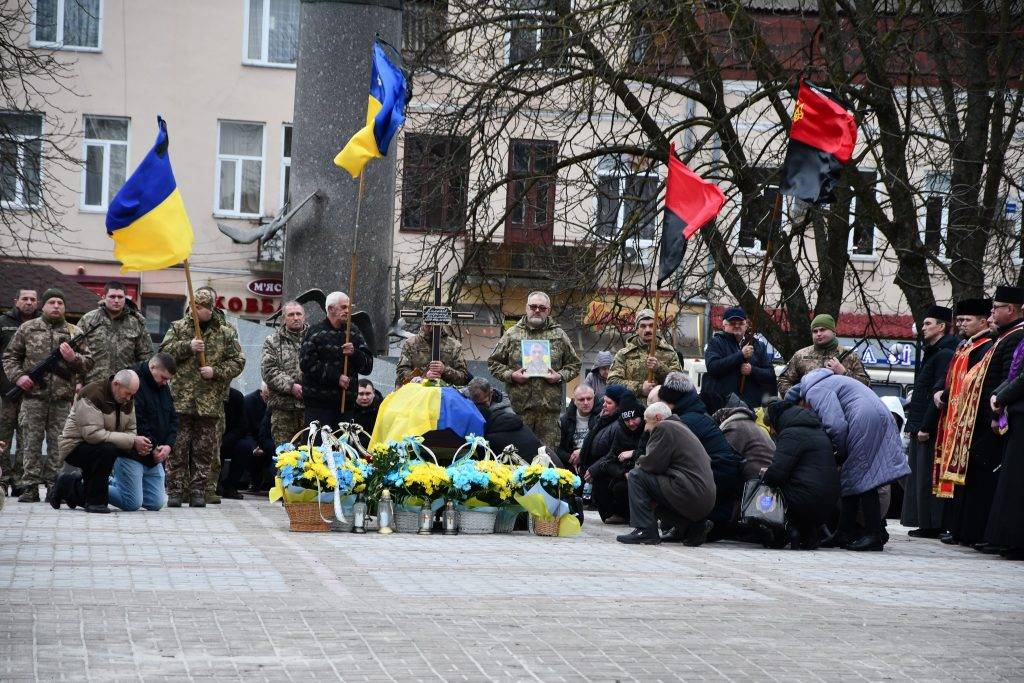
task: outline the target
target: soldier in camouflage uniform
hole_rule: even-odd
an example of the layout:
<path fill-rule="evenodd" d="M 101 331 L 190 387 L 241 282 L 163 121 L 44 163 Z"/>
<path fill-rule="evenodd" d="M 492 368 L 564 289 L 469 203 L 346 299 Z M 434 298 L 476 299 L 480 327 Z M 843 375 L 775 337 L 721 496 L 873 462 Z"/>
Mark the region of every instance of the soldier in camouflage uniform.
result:
<path fill-rule="evenodd" d="M 18 427 L 23 443 L 19 445 L 23 460 L 23 492 L 19 498 L 20 502 L 39 502 L 39 485 L 53 486 L 57 471 L 63 464 L 58 451 L 58 440 L 70 410 L 77 384 L 82 383 L 93 363 L 85 340 L 79 343 L 77 352 L 67 342 L 81 330 L 66 321 L 64 295 L 60 290 L 52 288 L 43 293 L 42 316 L 26 322 L 19 327 L 3 354 L 4 373 L 25 391 L 19 412 Z M 59 350 L 61 358 L 54 371 L 39 383 L 35 383 L 26 375 L 33 367 L 47 358 L 55 350 Z M 45 460 L 42 453 L 44 438 L 48 446 Z"/>
<path fill-rule="evenodd" d="M 180 507 L 186 493 L 190 507 L 205 507 L 205 495 L 213 461 L 218 458 L 222 433 L 217 424 L 223 417 L 223 403 L 232 379 L 241 373 L 245 362 L 235 329 L 214 312 L 215 296 L 211 290 L 202 288 L 195 292 L 196 311 L 200 321 L 201 339 L 195 339 L 193 320 L 188 313 L 169 328 L 159 349 L 175 358 L 178 365 L 172 388 L 175 406 L 179 414 L 179 430 L 175 447 L 166 462 L 168 507 Z M 199 353 L 204 353 L 206 364 L 200 365 Z"/>
<path fill-rule="evenodd" d="M 12 438 L 16 432 L 21 399 L 9 400 L 3 397 L 2 393 L 7 391 L 13 383 L 0 368 L 0 441 L 7 443 L 7 449 L 0 458 L 0 467 L 3 471 L 0 477 L 0 491 L 6 492 L 6 487 L 11 486 L 11 495 L 21 495 L 18 486 L 22 477 L 22 459 L 20 453 L 22 437 L 18 436 L 19 451 L 14 453 Z M 19 327 L 24 322 L 38 317 L 37 292 L 33 289 L 20 289 L 11 311 L 0 316 L 0 355 L 5 350 Z"/>
<path fill-rule="evenodd" d="M 301 372 L 299 354 L 303 334 L 306 329 L 304 309 L 297 301 L 288 301 L 282 307 L 283 326 L 265 340 L 262 350 L 261 375 L 269 390 L 267 405 L 271 411 L 271 431 L 275 444 L 287 443 L 299 431 L 306 426 L 303 415 L 304 406 L 302 398 Z"/>
<path fill-rule="evenodd" d="M 654 386 L 662 383 L 669 372 L 682 370 L 679 358 L 673 346 L 659 336 L 657 340 L 654 356 L 649 354 L 651 340 L 655 335 L 655 315 L 652 309 L 643 309 L 636 314 L 636 334 L 627 339 L 626 346 L 615 354 L 607 380 L 609 385 L 618 384 L 625 386 L 639 397 L 646 397 Z M 653 371 L 653 382 L 647 379 L 649 370 Z"/>
<path fill-rule="evenodd" d="M 837 359 L 848 349 L 839 345 L 836 339 L 836 321 L 831 315 L 821 314 L 812 319 L 812 345 L 798 350 L 791 358 L 784 372 L 779 376 L 778 387 L 780 396 L 784 396 L 791 387 L 799 382 L 804 375 L 817 368 L 827 367 L 837 374 L 846 374 L 870 387 L 870 379 L 857 353 L 848 353 L 841 362 Z"/>
<path fill-rule="evenodd" d="M 551 305 L 549 296 L 543 292 L 533 292 L 528 297 L 525 315 L 502 336 L 488 360 L 488 367 L 494 377 L 506 383 L 507 391 L 513 409 L 547 447 L 548 452 L 553 454 L 560 440 L 558 418 L 565 405 L 565 383 L 578 376 L 582 364 L 565 331 L 550 318 Z M 520 343 L 525 340 L 549 340 L 551 368 L 548 377 L 525 377 Z"/>
<path fill-rule="evenodd" d="M 397 367 L 396 385 L 402 386 L 416 377 L 423 377 L 434 380 L 438 379 L 452 386 L 463 386 L 469 381 L 469 373 L 461 343 L 449 334 L 445 328 L 441 327 L 440 361 L 432 361 L 432 325 L 423 325 L 420 332 L 403 343 Z"/>
<path fill-rule="evenodd" d="M 83 315 L 79 323 L 81 328 L 87 330 L 97 327 L 89 336 L 94 366 L 86 378 L 87 383 L 108 378 L 118 371 L 149 359 L 153 353 L 151 340 L 146 328 L 146 321 L 132 302 L 126 299 L 124 285 L 118 282 L 108 282 L 104 287 L 104 296 L 98 308 Z"/>

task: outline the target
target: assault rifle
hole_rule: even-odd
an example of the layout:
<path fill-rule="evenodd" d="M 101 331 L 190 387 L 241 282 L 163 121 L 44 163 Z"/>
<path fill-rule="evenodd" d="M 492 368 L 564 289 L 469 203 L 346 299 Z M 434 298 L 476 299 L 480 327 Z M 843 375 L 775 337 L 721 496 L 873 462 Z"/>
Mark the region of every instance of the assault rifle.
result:
<path fill-rule="evenodd" d="M 25 374 L 38 386 L 45 386 L 45 377 L 54 371 L 61 375 L 57 365 L 63 360 L 58 346 L 48 356 Z M 23 389 L 15 383 L 17 378 L 13 378 L 11 387 L 4 394 L 4 398 L 12 402 L 20 399 L 24 393 Z M 78 346 L 100 325 L 94 325 L 93 327 L 72 337 L 68 342 L 72 349 L 78 351 Z"/>

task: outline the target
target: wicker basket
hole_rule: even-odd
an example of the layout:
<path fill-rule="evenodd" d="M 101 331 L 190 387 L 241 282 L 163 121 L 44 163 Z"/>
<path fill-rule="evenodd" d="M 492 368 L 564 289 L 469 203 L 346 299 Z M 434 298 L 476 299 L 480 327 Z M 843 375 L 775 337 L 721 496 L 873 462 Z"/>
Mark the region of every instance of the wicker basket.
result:
<path fill-rule="evenodd" d="M 285 503 L 284 507 L 289 517 L 290 531 L 297 532 L 331 532 L 331 524 L 334 520 L 333 513 L 329 507 L 316 502 L 308 502 L 306 503 Z M 321 510 L 325 513 L 322 519 Z"/>
<path fill-rule="evenodd" d="M 491 511 L 483 511 L 466 508 L 458 510 L 458 520 L 459 532 L 463 534 L 494 534 L 497 514 L 498 513 Z"/>
<path fill-rule="evenodd" d="M 556 518 L 542 519 L 531 515 L 531 520 L 534 534 L 540 536 L 557 537 L 560 524 L 560 518 Z"/>
<path fill-rule="evenodd" d="M 409 510 L 395 509 L 395 528 L 398 533 L 410 533 L 414 534 L 418 532 L 419 528 L 419 510 Z"/>
<path fill-rule="evenodd" d="M 517 507 L 513 508 L 499 508 L 494 520 L 494 533 L 503 534 L 509 534 L 513 532 L 516 521 L 523 510 L 520 508 Z"/>

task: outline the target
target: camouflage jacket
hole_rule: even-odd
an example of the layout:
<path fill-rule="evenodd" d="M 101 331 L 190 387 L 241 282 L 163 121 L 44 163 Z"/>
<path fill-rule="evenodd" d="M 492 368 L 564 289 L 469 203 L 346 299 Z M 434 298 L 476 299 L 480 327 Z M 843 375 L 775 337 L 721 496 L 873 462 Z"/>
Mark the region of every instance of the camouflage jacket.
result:
<path fill-rule="evenodd" d="M 68 341 L 82 330 L 73 324 L 65 322 L 54 325 L 39 317 L 26 322 L 18 328 L 3 354 L 4 373 L 13 381 L 25 374 L 45 359 L 64 342 Z M 88 340 L 83 340 L 78 346 L 75 360 L 69 363 L 61 359 L 52 373 L 24 395 L 49 401 L 72 400 L 75 394 L 76 383 L 84 383 L 85 374 L 93 367 L 93 360 L 89 351 Z"/>
<path fill-rule="evenodd" d="M 146 320 L 139 313 L 126 307 L 118 317 L 112 318 L 107 312 L 102 303 L 98 308 L 83 315 L 78 325 L 85 331 L 100 326 L 89 337 L 94 363 L 93 369 L 88 373 L 87 382 L 105 379 L 117 371 L 148 359 L 152 354 L 152 342 L 146 327 Z"/>
<path fill-rule="evenodd" d="M 423 376 L 431 360 L 432 342 L 431 337 L 419 334 L 406 340 L 403 344 L 397 367 L 396 384 L 402 385 L 408 382 L 415 376 Z M 445 367 L 441 379 L 450 385 L 463 386 L 468 382 L 469 374 L 461 343 L 446 333 L 442 333 L 441 339 L 440 358 Z"/>
<path fill-rule="evenodd" d="M 171 385 L 175 408 L 180 414 L 213 417 L 223 417 L 223 403 L 232 379 L 240 374 L 246 362 L 235 329 L 220 317 L 214 314 L 202 336 L 205 346 L 205 358 L 208 366 L 214 369 L 213 379 L 205 380 L 199 374 L 199 356 L 191 350 L 190 344 L 194 336 L 193 318 L 187 316 L 174 322 L 168 330 L 160 346 L 160 350 L 174 357 L 178 365 L 177 371 Z"/>
<path fill-rule="evenodd" d="M 820 351 L 813 344 L 795 352 L 778 380 L 779 395 L 783 396 L 795 384 L 799 383 L 802 377 L 813 370 L 824 367 L 827 360 L 833 357 L 839 358 L 848 348 L 841 346 L 834 350 Z M 857 353 L 853 352 L 846 355 L 842 362 L 847 375 L 870 387 L 871 381 Z"/>
<path fill-rule="evenodd" d="M 525 316 L 502 336 L 488 360 L 488 367 L 493 376 L 506 384 L 508 395 L 514 411 L 520 413 L 527 409 L 546 409 L 559 414 L 564 408 L 564 384 L 579 375 L 581 362 L 567 335 L 561 327 L 550 318 L 542 328 L 536 330 L 528 327 Z M 550 340 L 550 367 L 561 375 L 562 384 L 550 384 L 546 379 L 537 377 L 527 379 L 526 383 L 521 385 L 511 381 L 511 374 L 522 367 L 522 357 L 521 344 L 522 340 Z"/>
<path fill-rule="evenodd" d="M 621 384 L 640 396 L 642 385 L 647 378 L 646 360 L 649 354 L 649 346 L 641 341 L 638 335 L 634 335 L 626 341 L 626 346 L 615 354 L 608 376 L 608 384 Z M 654 373 L 654 384 L 661 384 L 669 372 L 682 370 L 681 365 L 677 354 L 673 346 L 659 336 L 654 356 L 662 364 Z"/>
<path fill-rule="evenodd" d="M 6 349 L 17 330 L 25 320 L 21 317 L 20 313 L 16 308 L 12 308 L 9 312 L 0 315 L 0 355 Z M 10 385 L 10 381 L 5 371 L 0 368 L 0 392 L 6 391 Z M 40 316 L 37 312 L 34 318 Z"/>
<path fill-rule="evenodd" d="M 303 401 L 292 394 L 292 388 L 295 383 L 301 384 L 302 376 L 299 352 L 302 339 L 307 327 L 298 332 L 293 332 L 282 326 L 265 340 L 262 348 L 261 365 L 261 377 L 269 388 L 268 407 L 273 409 L 294 411 L 304 409 Z"/>

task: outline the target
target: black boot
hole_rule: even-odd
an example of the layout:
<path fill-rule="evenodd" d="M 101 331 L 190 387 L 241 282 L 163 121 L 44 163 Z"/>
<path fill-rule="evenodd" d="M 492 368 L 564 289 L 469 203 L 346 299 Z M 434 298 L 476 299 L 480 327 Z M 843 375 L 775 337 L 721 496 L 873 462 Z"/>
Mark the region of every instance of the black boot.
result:
<path fill-rule="evenodd" d="M 884 542 L 880 534 L 866 534 L 860 538 L 849 543 L 843 546 L 845 549 L 853 551 L 883 551 Z"/>
<path fill-rule="evenodd" d="M 708 535 L 714 526 L 714 523 L 710 520 L 703 520 L 690 524 L 685 533 L 683 544 L 689 547 L 698 547 L 704 543 L 707 539 Z"/>
<path fill-rule="evenodd" d="M 182 507 L 182 498 L 180 494 L 169 494 L 167 500 L 166 507 L 171 508 L 178 508 Z"/>
<path fill-rule="evenodd" d="M 201 492 L 193 492 L 190 497 L 189 502 L 189 507 L 198 508 L 202 508 L 206 507 L 205 495 Z"/>
<path fill-rule="evenodd" d="M 628 544 L 645 544 L 652 545 L 661 543 L 661 538 L 657 528 L 645 529 L 635 528 L 629 533 L 617 536 L 616 540 L 621 543 Z"/>

